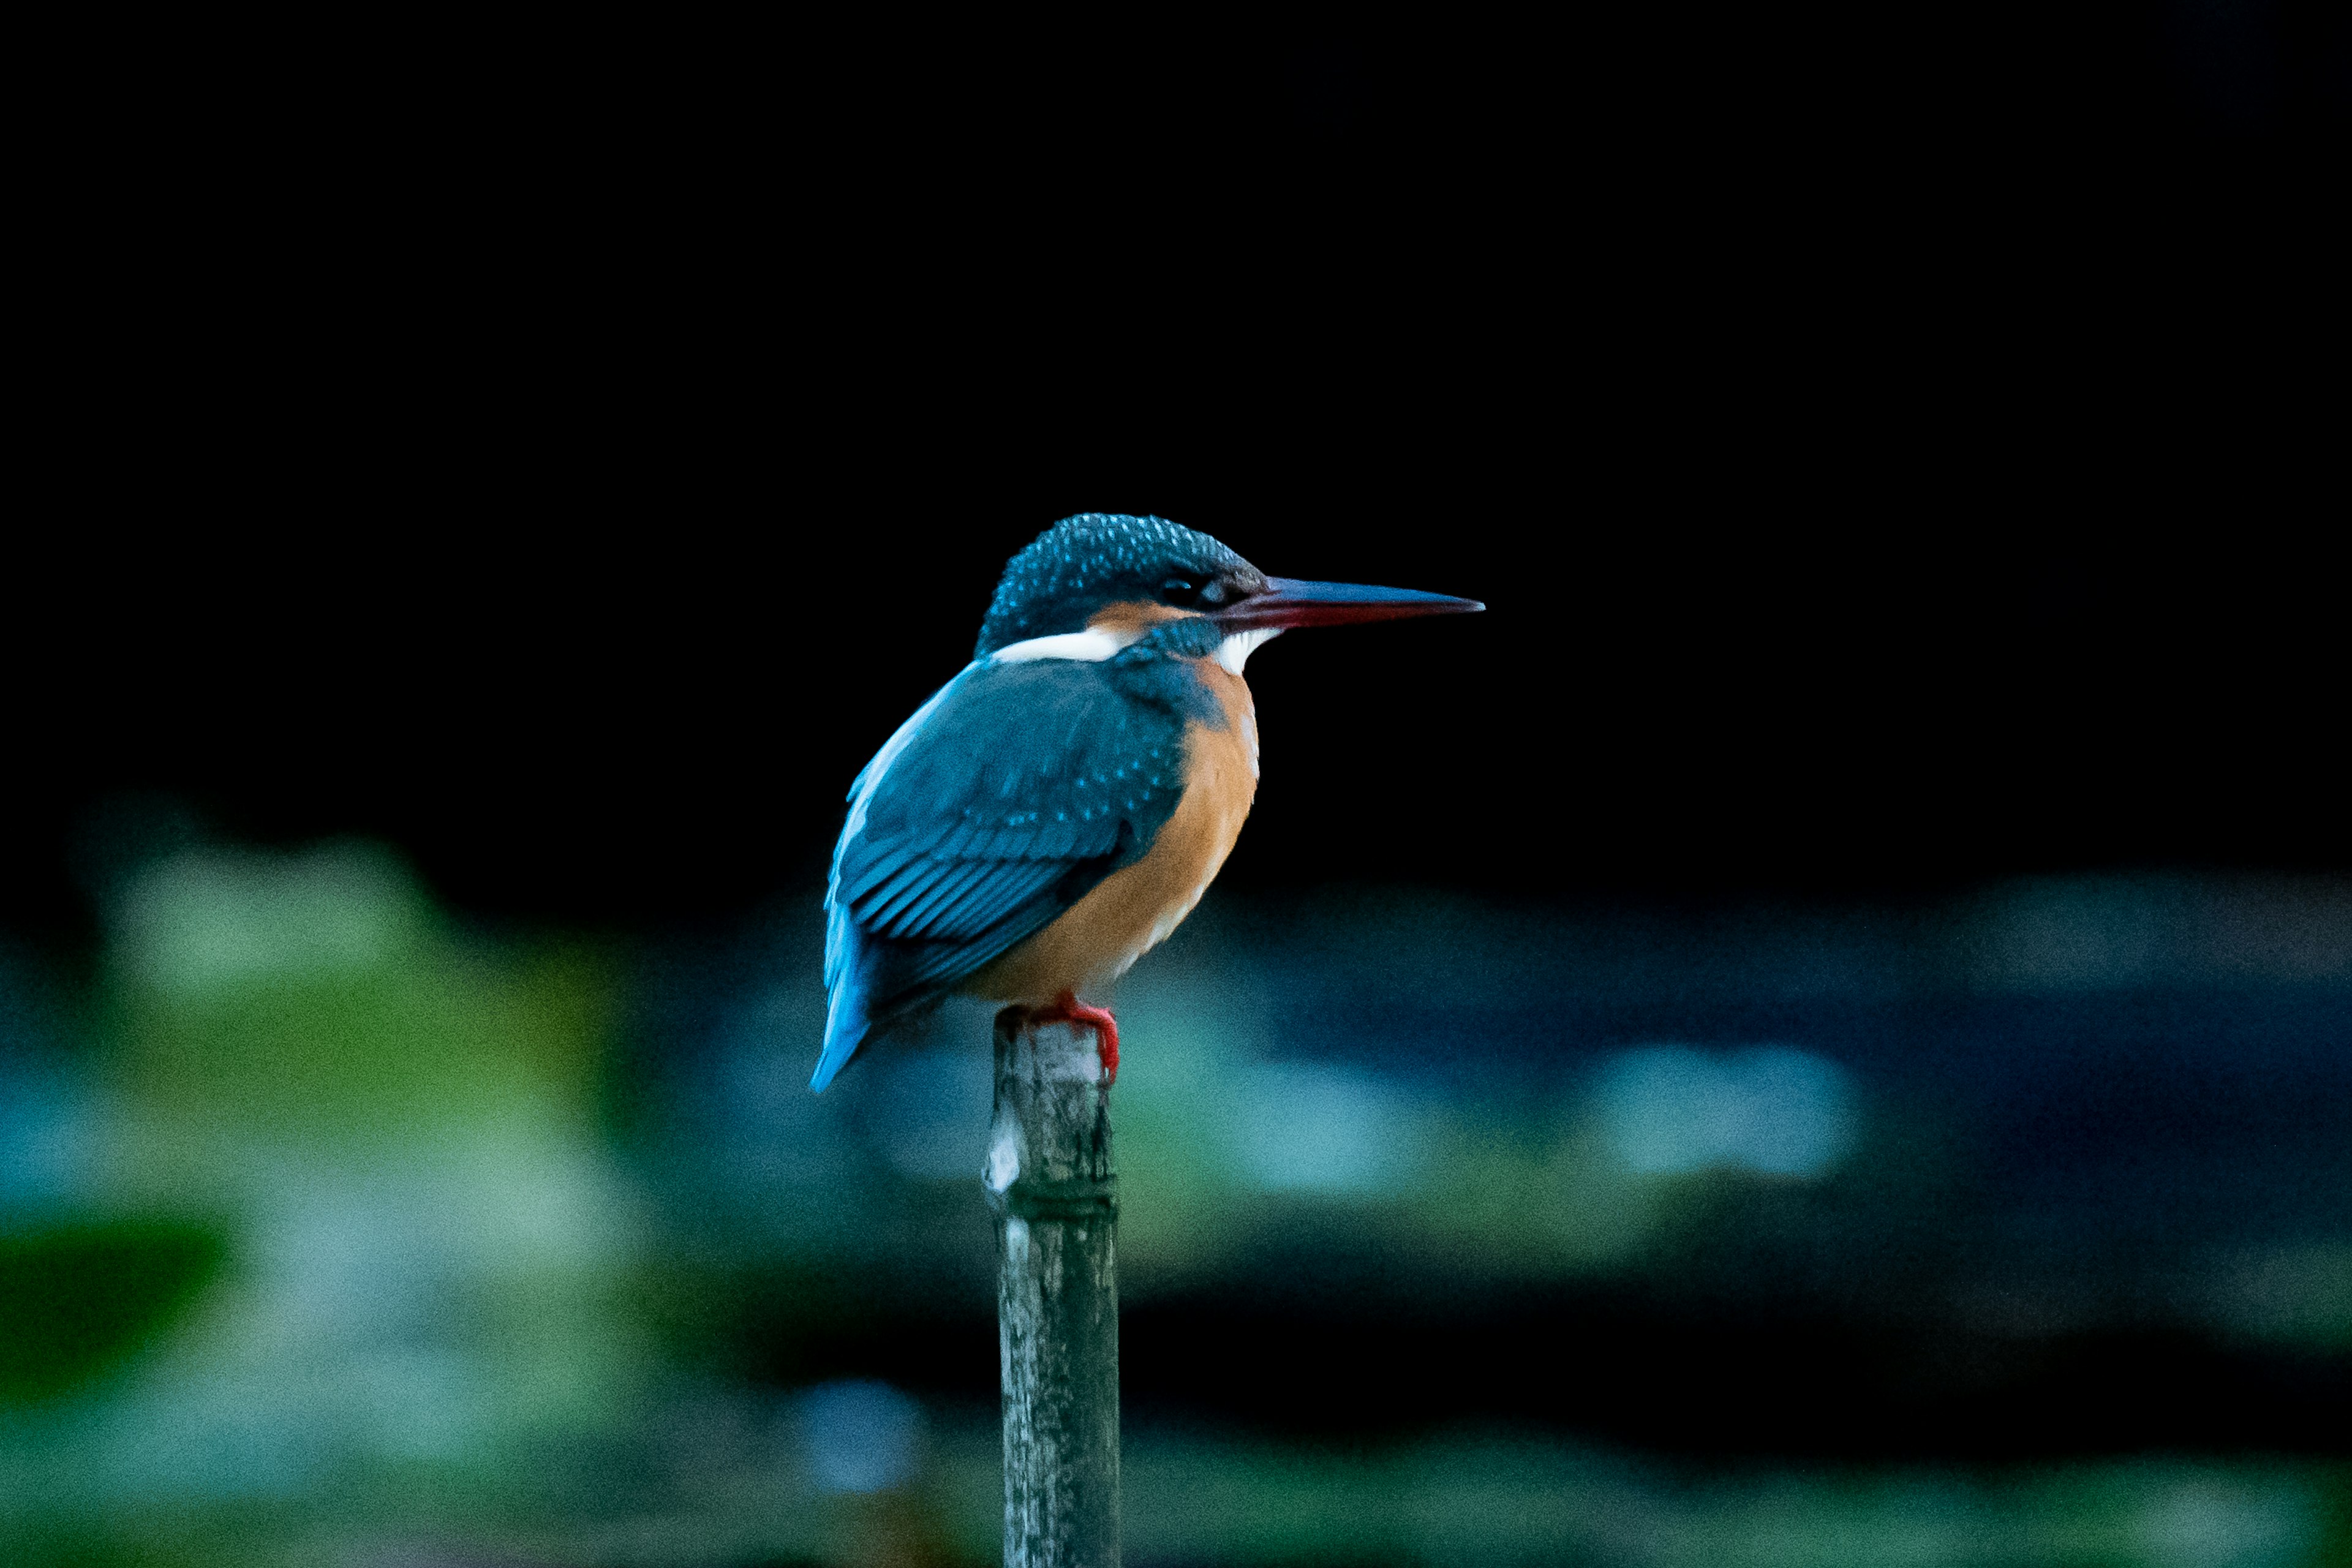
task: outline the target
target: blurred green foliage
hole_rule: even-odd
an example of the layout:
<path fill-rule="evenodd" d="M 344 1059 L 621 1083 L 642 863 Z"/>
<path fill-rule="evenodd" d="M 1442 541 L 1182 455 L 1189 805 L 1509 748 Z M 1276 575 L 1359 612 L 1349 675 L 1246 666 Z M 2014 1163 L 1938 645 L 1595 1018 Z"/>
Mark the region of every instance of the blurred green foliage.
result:
<path fill-rule="evenodd" d="M 807 1095 L 800 1055 L 823 1012 L 808 931 L 731 994 L 714 983 L 680 1046 L 705 1080 L 636 1062 L 643 1127 L 608 1125 L 614 1040 L 629 1037 L 629 952 L 543 934 L 470 932 L 438 910 L 396 858 L 349 843 L 290 853 L 185 847 L 128 878 L 114 904 L 74 1064 L 89 1110 L 66 1140 L 71 1189 L 43 1210 L 0 1211 L 0 1561 L 61 1567 L 264 1568 L 325 1562 L 710 1564 L 992 1562 L 1001 1509 L 995 1426 L 982 1401 L 921 1411 L 909 1477 L 870 1495 L 820 1485 L 800 1391 L 892 1365 L 911 1387 L 958 1387 L 992 1368 L 989 1224 L 974 1182 L 987 1099 L 984 1063 L 959 1047 L 881 1057 L 822 1100 Z M 1525 1432 L 1447 1430 L 1355 1448 L 1136 1426 L 1125 1451 L 1130 1558 L 1182 1563 L 1622 1563 L 1633 1568 L 1923 1564 L 2310 1568 L 2347 1558 L 2352 1483 L 2340 1467 L 2264 1460 L 2087 1463 L 1972 1472 L 1931 1467 L 1669 1468 Z M 1345 1060 L 1303 1061 L 1262 1036 L 1292 1003 L 1277 996 L 1206 1030 L 1192 997 L 1231 979 L 1210 915 L 1121 1001 L 1133 1048 L 1119 1089 L 1123 1268 L 1136 1291 L 1215 1285 L 1307 1232 L 1479 1279 L 1624 1272 L 1727 1235 L 1732 1270 L 1828 1235 L 1894 1241 L 1945 1223 L 1936 1131 L 1882 1113 L 1848 1168 L 1803 1183 L 1707 1166 L 1668 1174 L 1631 1171 L 1589 1099 L 1554 1092 L 1492 1105 Z M 2352 1321 L 2340 1240 L 2250 1252 L 2216 1310 L 2249 1336 L 2326 1347 Z M 1460 934 L 1421 932 L 1379 951 L 1430 956 Z"/>
<path fill-rule="evenodd" d="M 449 931 L 399 864 L 364 846 L 331 846 L 296 858 L 206 850 L 155 868 L 133 885 L 119 920 L 109 994 L 116 1088 L 131 1101 L 223 1144 L 310 1145 L 352 1158 L 516 1119 L 555 1120 L 587 1132 L 614 992 L 611 969 L 578 945 L 488 944 Z"/>
<path fill-rule="evenodd" d="M 0 1235 L 0 1402 L 25 1402 L 56 1396 L 115 1369 L 167 1328 L 219 1269 L 226 1249 L 218 1232 L 189 1226 L 144 1221 L 68 1226 L 27 1234 Z"/>

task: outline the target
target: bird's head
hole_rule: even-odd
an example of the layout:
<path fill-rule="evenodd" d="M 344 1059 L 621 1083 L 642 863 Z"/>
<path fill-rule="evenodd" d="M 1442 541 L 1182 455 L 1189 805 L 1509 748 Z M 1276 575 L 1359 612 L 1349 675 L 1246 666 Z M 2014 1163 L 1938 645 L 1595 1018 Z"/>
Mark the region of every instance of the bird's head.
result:
<path fill-rule="evenodd" d="M 1104 657 L 1162 622 L 1185 617 L 1205 618 L 1223 633 L 1227 666 L 1237 670 L 1250 648 L 1286 628 L 1482 610 L 1475 601 L 1414 591 L 1270 577 L 1212 536 L 1153 517 L 1087 513 L 1058 521 L 1008 563 L 981 630 L 976 657 L 985 658 L 1033 646 L 1064 657 Z"/>

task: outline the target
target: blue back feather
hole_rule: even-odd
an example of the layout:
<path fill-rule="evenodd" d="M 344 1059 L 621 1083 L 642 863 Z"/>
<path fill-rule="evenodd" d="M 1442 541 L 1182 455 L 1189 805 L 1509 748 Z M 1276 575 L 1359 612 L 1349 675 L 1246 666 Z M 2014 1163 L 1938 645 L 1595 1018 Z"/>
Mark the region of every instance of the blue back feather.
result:
<path fill-rule="evenodd" d="M 1202 622 L 1177 622 L 1106 661 L 975 662 L 916 712 L 858 775 L 829 879 L 825 977 L 830 995 L 824 1046 L 811 1087 L 822 1091 L 872 1033 L 932 1004 L 1070 907 L 1112 871 L 1143 855 L 1173 810 L 1183 785 L 1186 722 L 1223 723 L 1222 712 L 1188 662 L 1213 647 L 1215 633 Z"/>

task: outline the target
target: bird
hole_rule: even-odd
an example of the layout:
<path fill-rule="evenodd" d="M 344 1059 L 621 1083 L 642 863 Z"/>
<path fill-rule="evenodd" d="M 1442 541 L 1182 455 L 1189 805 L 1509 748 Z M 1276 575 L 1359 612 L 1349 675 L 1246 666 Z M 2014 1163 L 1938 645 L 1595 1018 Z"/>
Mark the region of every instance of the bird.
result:
<path fill-rule="evenodd" d="M 829 1005 L 812 1089 L 822 1092 L 869 1039 L 959 994 L 1024 1008 L 1030 1023 L 1067 1022 L 1093 1028 L 1106 1084 L 1118 1073 L 1119 1039 L 1113 1014 L 1078 999 L 1115 980 L 1187 918 L 1227 858 L 1254 802 L 1260 762 L 1256 713 L 1243 671 L 1253 651 L 1286 629 L 1482 610 L 1481 603 L 1432 593 L 1268 576 L 1213 537 L 1158 517 L 1086 512 L 1058 521 L 1007 563 L 984 616 L 971 661 L 899 726 L 854 780 L 828 879 L 824 971 Z"/>

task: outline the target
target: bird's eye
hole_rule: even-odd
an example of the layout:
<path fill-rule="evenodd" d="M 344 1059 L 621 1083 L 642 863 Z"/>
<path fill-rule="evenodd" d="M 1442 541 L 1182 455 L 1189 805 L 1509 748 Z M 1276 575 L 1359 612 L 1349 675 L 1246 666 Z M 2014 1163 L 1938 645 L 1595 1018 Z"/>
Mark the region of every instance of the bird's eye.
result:
<path fill-rule="evenodd" d="M 1188 605 L 1201 596 L 1202 591 L 1192 580 L 1181 578 L 1170 578 L 1160 585 L 1160 594 L 1163 602 L 1172 605 Z"/>

